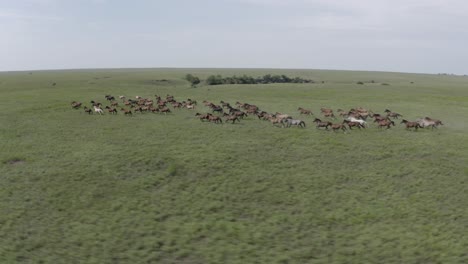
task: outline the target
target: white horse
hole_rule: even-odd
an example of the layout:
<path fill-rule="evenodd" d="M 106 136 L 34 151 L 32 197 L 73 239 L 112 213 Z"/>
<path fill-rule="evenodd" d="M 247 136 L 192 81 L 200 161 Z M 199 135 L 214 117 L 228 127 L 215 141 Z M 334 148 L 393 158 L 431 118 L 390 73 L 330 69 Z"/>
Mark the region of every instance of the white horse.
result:
<path fill-rule="evenodd" d="M 369 127 L 367 126 L 367 122 L 361 119 L 358 119 L 352 116 L 351 116 L 347 118 L 347 120 L 352 122 L 356 122 L 365 127 Z"/>
<path fill-rule="evenodd" d="M 415 121 L 418 122 L 421 127 L 431 127 L 431 129 L 437 128 L 438 124 L 443 125 L 441 121 L 439 120 L 434 120 L 430 118 L 426 117 L 424 118 L 420 118 Z"/>
<path fill-rule="evenodd" d="M 94 110 L 95 112 L 100 114 L 100 115 L 104 114 L 103 110 L 100 108 L 96 106 L 94 106 Z"/>

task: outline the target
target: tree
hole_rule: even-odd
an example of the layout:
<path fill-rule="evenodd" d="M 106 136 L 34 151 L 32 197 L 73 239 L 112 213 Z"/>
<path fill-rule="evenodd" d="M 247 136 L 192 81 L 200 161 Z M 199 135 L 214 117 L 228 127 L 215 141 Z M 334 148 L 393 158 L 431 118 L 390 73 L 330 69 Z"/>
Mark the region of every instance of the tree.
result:
<path fill-rule="evenodd" d="M 196 87 L 196 85 L 200 83 L 200 79 L 198 77 L 194 76 L 191 74 L 187 74 L 185 78 L 186 80 L 190 82 L 192 87 Z"/>
<path fill-rule="evenodd" d="M 224 81 L 221 75 L 213 75 L 209 76 L 206 80 L 206 83 L 209 85 L 216 85 L 223 84 L 224 82 Z"/>

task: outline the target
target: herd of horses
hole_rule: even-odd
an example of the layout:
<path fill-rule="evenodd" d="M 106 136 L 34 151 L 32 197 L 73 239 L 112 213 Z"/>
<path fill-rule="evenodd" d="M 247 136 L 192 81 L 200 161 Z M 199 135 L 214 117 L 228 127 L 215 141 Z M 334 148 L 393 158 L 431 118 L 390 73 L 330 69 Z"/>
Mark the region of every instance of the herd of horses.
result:
<path fill-rule="evenodd" d="M 340 109 L 334 110 L 330 108 L 321 108 L 319 116 L 323 116 L 324 120 L 315 115 L 312 110 L 298 107 L 299 116 L 313 116 L 313 122 L 317 129 L 321 129 L 333 131 L 341 131 L 345 132 L 354 128 L 359 130 L 369 128 L 371 123 L 380 129 L 384 128 L 389 129 L 396 124 L 394 122 L 404 116 L 385 108 L 382 114 L 373 112 L 362 107 L 353 108 L 347 111 Z M 102 115 L 106 112 L 115 116 L 120 111 L 127 116 L 131 116 L 135 113 L 143 114 L 149 112 L 154 113 L 167 114 L 172 112 L 170 106 L 174 109 L 178 109 L 185 108 L 192 111 L 196 109 L 198 101 L 190 99 L 182 101 L 176 101 L 173 95 L 168 95 L 164 98 L 156 94 L 153 99 L 135 96 L 135 99 L 128 99 L 124 96 L 119 96 L 117 100 L 113 95 L 105 95 L 104 97 L 108 104 L 105 108 L 102 103 L 94 101 L 90 101 L 90 107 L 84 106 L 81 102 L 73 101 L 70 106 L 74 109 L 78 109 L 83 108 L 84 112 L 90 115 L 95 114 Z M 295 119 L 291 115 L 278 112 L 270 113 L 262 110 L 257 106 L 252 104 L 236 102 L 233 106 L 227 102 L 221 101 L 217 104 L 207 101 L 203 101 L 203 105 L 210 110 L 206 113 L 196 113 L 194 116 L 202 121 L 206 121 L 218 124 L 227 123 L 232 123 L 241 122 L 245 117 L 253 116 L 261 120 L 269 121 L 273 125 L 278 127 L 289 128 L 293 126 L 305 128 L 307 123 L 301 119 Z M 431 118 L 426 116 L 413 121 L 402 119 L 400 123 L 404 125 L 407 130 L 412 130 L 416 131 L 422 128 L 429 128 L 434 129 L 443 124 L 441 120 Z M 336 122 L 337 116 L 343 120 L 340 122 Z"/>

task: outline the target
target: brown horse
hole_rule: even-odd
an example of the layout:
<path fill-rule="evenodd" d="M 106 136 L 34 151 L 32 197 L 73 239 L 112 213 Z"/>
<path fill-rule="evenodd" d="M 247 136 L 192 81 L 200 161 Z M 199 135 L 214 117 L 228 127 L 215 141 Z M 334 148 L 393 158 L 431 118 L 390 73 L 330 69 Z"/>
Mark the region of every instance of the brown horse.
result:
<path fill-rule="evenodd" d="M 81 107 L 82 104 L 83 103 L 74 101 L 72 102 L 71 103 L 72 108 L 77 109 Z"/>
<path fill-rule="evenodd" d="M 247 114 L 245 112 L 241 111 L 236 111 L 231 114 L 239 118 L 244 119 L 242 118 L 247 117 Z"/>
<path fill-rule="evenodd" d="M 124 115 L 132 115 L 132 111 L 130 110 L 126 110 L 128 109 L 121 108 L 121 111 L 125 112 L 124 113 Z"/>
<path fill-rule="evenodd" d="M 85 113 L 92 114 L 93 114 L 92 110 L 88 108 L 85 106 L 84 109 Z"/>
<path fill-rule="evenodd" d="M 218 116 L 211 115 L 208 117 L 208 121 L 216 123 L 222 123 L 222 119 Z"/>
<path fill-rule="evenodd" d="M 323 113 L 333 112 L 334 111 L 330 108 L 323 108 L 323 107 L 320 109 L 322 114 Z"/>
<path fill-rule="evenodd" d="M 377 123 L 381 121 L 390 120 L 388 117 L 384 117 L 379 115 L 377 116 L 378 115 L 374 116 L 374 121 L 372 122 Z"/>
<path fill-rule="evenodd" d="M 347 130 L 344 124 L 342 123 L 338 123 L 340 124 L 332 124 L 331 127 L 333 131 L 336 131 L 341 129 L 342 130 L 345 132 Z"/>
<path fill-rule="evenodd" d="M 165 113 L 163 114 L 171 113 L 171 110 L 169 109 L 170 108 L 164 107 L 158 111 L 161 113 Z"/>
<path fill-rule="evenodd" d="M 319 129 L 321 127 L 325 127 L 326 130 L 328 130 L 328 127 L 334 125 L 330 122 L 328 121 L 321 121 L 320 119 L 316 118 L 315 118 L 313 122 L 316 123 L 316 128 Z"/>
<path fill-rule="evenodd" d="M 399 119 L 397 118 L 402 117 L 402 115 L 394 112 L 388 112 L 387 115 L 387 117 L 392 117 L 390 118 Z"/>
<path fill-rule="evenodd" d="M 225 113 L 224 115 L 225 117 L 225 122 L 232 121 L 232 124 L 236 123 L 234 122 L 236 121 L 240 122 L 239 118 L 238 117 L 233 115 L 229 115 Z"/>
<path fill-rule="evenodd" d="M 322 114 L 326 117 L 336 118 L 335 117 L 335 116 L 333 112 L 325 112 Z"/>
<path fill-rule="evenodd" d="M 303 114 L 306 115 L 313 115 L 312 111 L 308 109 L 305 109 L 301 107 L 299 107 L 298 110 L 301 115 Z"/>
<path fill-rule="evenodd" d="M 212 114 L 207 113 L 209 114 L 204 114 L 196 113 L 195 116 L 197 116 L 200 120 L 201 121 L 203 122 L 205 120 L 209 120 L 209 116 Z"/>
<path fill-rule="evenodd" d="M 387 127 L 388 130 L 392 124 L 394 127 L 395 125 L 394 121 L 386 120 L 381 120 L 383 121 L 379 121 L 378 124 L 378 128 L 380 128 L 380 129 L 384 127 Z"/>
<path fill-rule="evenodd" d="M 422 126 L 417 122 L 411 122 L 404 119 L 403 119 L 400 124 L 402 123 L 405 124 L 407 130 L 411 129 L 409 128 L 414 128 L 416 132 L 419 129 L 417 128 L 422 128 Z"/>
<path fill-rule="evenodd" d="M 267 119 L 270 120 L 271 123 L 276 126 L 276 124 L 280 124 L 282 123 L 282 119 L 275 117 L 272 116 Z"/>
<path fill-rule="evenodd" d="M 117 109 L 116 109 L 112 107 L 107 106 L 105 107 L 110 114 L 117 114 Z"/>

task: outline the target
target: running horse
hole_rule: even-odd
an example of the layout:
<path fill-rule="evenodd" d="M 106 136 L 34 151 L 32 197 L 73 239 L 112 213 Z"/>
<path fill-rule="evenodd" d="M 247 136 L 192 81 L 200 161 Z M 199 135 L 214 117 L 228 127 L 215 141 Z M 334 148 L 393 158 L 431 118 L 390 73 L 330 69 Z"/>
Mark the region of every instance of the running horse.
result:
<path fill-rule="evenodd" d="M 316 118 L 315 118 L 313 122 L 316 123 L 316 128 L 319 129 L 321 127 L 325 127 L 326 130 L 328 130 L 328 127 L 333 125 L 332 124 L 332 123 L 328 121 L 321 121 L 320 119 Z"/>
<path fill-rule="evenodd" d="M 283 125 L 284 126 L 289 128 L 290 127 L 294 125 L 295 126 L 302 127 L 300 128 L 305 128 L 306 126 L 305 122 L 301 120 L 295 119 L 282 119 L 281 121 Z"/>
<path fill-rule="evenodd" d="M 409 128 L 414 128 L 416 132 L 419 129 L 417 128 L 422 128 L 422 126 L 417 122 L 411 122 L 404 119 L 399 123 L 401 124 L 405 124 L 407 130 L 411 129 Z"/>
<path fill-rule="evenodd" d="M 381 120 L 383 121 L 379 121 L 378 124 L 378 128 L 388 127 L 386 128 L 389 129 L 392 125 L 395 126 L 395 125 L 394 121 L 388 120 Z"/>

